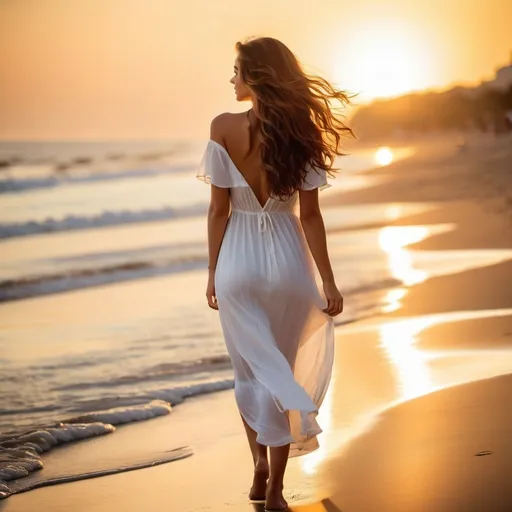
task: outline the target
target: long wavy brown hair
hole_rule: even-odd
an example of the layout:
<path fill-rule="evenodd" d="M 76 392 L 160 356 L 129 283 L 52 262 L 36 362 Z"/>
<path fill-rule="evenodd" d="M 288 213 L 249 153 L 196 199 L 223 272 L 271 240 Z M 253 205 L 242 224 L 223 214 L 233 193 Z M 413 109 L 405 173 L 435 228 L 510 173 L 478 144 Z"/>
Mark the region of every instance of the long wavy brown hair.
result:
<path fill-rule="evenodd" d="M 340 113 L 350 102 L 350 97 L 346 92 L 338 90 L 324 78 L 306 73 L 295 55 L 280 41 L 270 37 L 256 37 L 237 42 L 235 46 L 238 55 L 240 76 L 257 100 L 257 129 L 261 142 L 261 157 L 271 196 L 282 198 L 288 197 L 300 187 L 308 171 L 308 166 L 324 170 L 331 175 L 339 169 L 333 167 L 336 156 L 343 156 L 341 149 L 342 136 L 347 135 L 353 136 L 353 131 L 343 122 L 344 116 Z M 251 146 L 255 134 L 251 132 Z"/>

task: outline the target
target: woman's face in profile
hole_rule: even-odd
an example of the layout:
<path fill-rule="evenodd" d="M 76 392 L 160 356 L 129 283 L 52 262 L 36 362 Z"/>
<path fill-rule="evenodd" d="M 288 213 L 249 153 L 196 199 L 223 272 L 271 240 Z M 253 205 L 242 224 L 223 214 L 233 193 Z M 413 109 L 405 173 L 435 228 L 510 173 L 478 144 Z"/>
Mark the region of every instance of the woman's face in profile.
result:
<path fill-rule="evenodd" d="M 237 101 L 246 101 L 251 99 L 251 95 L 249 89 L 243 81 L 241 75 L 240 71 L 240 67 L 238 58 L 236 58 L 234 66 L 234 75 L 230 81 L 234 86 Z"/>

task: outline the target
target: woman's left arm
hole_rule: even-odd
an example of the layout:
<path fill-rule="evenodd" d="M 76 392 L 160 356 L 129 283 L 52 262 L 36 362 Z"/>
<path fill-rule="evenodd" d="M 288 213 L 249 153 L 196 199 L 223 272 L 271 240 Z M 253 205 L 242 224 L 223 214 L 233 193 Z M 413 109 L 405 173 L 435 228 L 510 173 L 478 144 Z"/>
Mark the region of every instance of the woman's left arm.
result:
<path fill-rule="evenodd" d="M 300 202 L 300 219 L 307 242 L 322 279 L 324 291 L 328 304 L 324 312 L 332 316 L 336 316 L 343 311 L 343 298 L 336 284 L 330 261 L 328 252 L 325 227 L 320 209 L 318 197 L 318 188 L 310 190 L 299 190 Z"/>

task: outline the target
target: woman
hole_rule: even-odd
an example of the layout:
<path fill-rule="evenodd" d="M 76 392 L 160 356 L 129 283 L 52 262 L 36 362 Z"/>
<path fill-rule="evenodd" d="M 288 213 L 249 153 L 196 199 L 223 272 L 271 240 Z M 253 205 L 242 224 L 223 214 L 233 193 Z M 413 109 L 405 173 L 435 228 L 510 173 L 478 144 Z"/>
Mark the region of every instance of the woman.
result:
<path fill-rule="evenodd" d="M 209 306 L 219 312 L 227 349 L 234 368 L 236 401 L 245 427 L 254 463 L 254 480 L 248 498 L 265 501 L 266 510 L 287 510 L 287 505 L 282 493 L 287 457 L 309 453 L 318 447 L 316 436 L 322 431 L 315 419 L 329 384 L 333 359 L 334 334 L 332 318 L 343 310 L 343 299 L 336 285 L 327 251 L 325 230 L 318 202 L 318 190 L 329 186 L 325 177 L 339 151 L 340 132 L 351 132 L 331 111 L 328 101 L 348 102 L 347 96 L 321 78 L 306 75 L 292 52 L 281 42 L 267 37 L 238 42 L 232 82 L 238 101 L 252 101 L 252 109 L 240 114 L 222 113 L 212 121 L 209 141 L 201 162 L 198 177 L 211 185 L 211 199 L 208 216 L 209 277 L 206 294 Z M 323 281 L 324 299 L 316 286 L 310 251 Z M 300 202 L 300 219 L 295 212 L 297 198 Z"/>

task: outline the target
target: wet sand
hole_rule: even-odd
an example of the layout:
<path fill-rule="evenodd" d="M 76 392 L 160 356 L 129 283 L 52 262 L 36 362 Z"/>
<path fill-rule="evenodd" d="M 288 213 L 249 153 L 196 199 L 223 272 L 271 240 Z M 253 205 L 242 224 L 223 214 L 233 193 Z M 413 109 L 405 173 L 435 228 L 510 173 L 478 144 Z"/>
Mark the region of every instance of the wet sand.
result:
<path fill-rule="evenodd" d="M 306 457 L 290 460 L 285 493 L 294 511 L 463 511 L 494 512 L 511 510 L 512 443 L 510 439 L 512 390 L 512 265 L 511 261 L 431 279 L 406 289 L 399 308 L 384 316 L 338 328 L 336 358 L 332 384 L 318 420 L 324 429 L 319 450 Z M 94 467 L 95 459 L 131 460 L 151 449 L 156 454 L 177 446 L 191 446 L 195 455 L 180 461 L 138 471 L 44 488 L 14 496 L 0 504 L 0 512 L 58 511 L 97 512 L 110 510 L 135 511 L 224 511 L 263 510 L 263 506 L 247 504 L 247 494 L 251 478 L 250 456 L 231 390 L 194 399 L 174 409 L 170 416 L 119 429 L 116 435 L 99 438 L 48 454 L 45 471 L 65 471 L 73 459 Z M 507 165 L 512 161 L 500 142 L 475 149 L 479 156 L 446 152 L 431 165 L 424 155 L 377 172 L 387 174 L 385 183 L 362 191 L 346 193 L 337 200 L 345 202 L 412 201 L 443 201 L 439 209 L 399 221 L 403 224 L 457 223 L 459 229 L 427 239 L 419 248 L 437 249 L 510 248 L 511 209 L 505 185 Z M 455 168 L 460 181 L 445 178 L 450 168 Z M 428 186 L 418 188 L 416 180 L 427 179 Z M 463 195 L 457 184 L 465 183 Z M 487 178 L 474 178 L 481 171 Z M 484 192 L 483 182 L 492 182 Z M 492 161 L 493 174 L 486 166 Z"/>
<path fill-rule="evenodd" d="M 358 510 L 363 511 L 382 510 L 400 512 L 431 510 L 438 512 L 469 511 L 510 511 L 512 506 L 512 488 L 509 481 L 512 470 L 512 440 L 509 434 L 512 428 L 512 374 L 439 391 L 395 407 L 384 413 L 371 431 L 355 440 L 340 457 L 327 463 L 329 473 L 337 475 L 332 481 L 332 503 L 342 511 Z"/>

